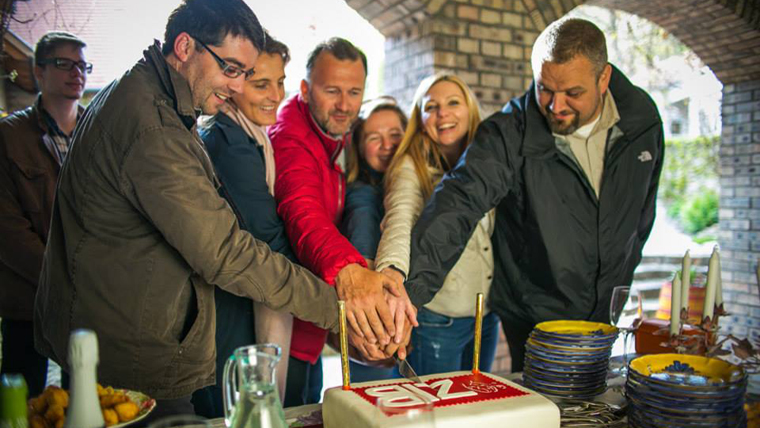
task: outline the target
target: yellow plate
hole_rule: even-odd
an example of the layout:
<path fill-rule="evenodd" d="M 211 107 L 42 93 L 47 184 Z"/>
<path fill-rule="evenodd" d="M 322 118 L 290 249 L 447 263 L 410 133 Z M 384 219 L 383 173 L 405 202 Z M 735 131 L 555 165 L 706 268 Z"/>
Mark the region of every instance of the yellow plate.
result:
<path fill-rule="evenodd" d="M 655 354 L 640 357 L 633 360 L 629 363 L 630 370 L 640 375 L 656 381 L 673 384 L 680 384 L 697 387 L 704 386 L 735 383 L 744 379 L 745 374 L 742 368 L 719 359 L 700 356 L 676 354 Z"/>
<path fill-rule="evenodd" d="M 617 327 L 603 323 L 584 321 L 559 320 L 557 321 L 548 321 L 537 324 L 535 328 L 544 332 L 557 334 L 568 335 L 601 336 L 606 335 L 617 334 L 618 330 Z"/>

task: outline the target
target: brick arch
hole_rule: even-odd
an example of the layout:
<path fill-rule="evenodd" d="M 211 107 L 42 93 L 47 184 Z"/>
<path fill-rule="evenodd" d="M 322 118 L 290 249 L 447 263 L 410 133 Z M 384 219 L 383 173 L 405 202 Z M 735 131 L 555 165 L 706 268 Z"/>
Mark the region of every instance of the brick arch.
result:
<path fill-rule="evenodd" d="M 499 82 L 501 91 L 496 91 L 470 75 L 470 81 L 483 96 L 486 110 L 493 110 L 506 99 L 518 92 L 530 77 L 529 68 L 516 63 L 524 63 L 535 35 L 548 25 L 582 3 L 622 10 L 645 18 L 661 26 L 694 51 L 724 84 L 760 80 L 760 2 L 744 0 L 670 0 L 663 2 L 645 0 L 346 0 L 348 4 L 389 39 L 386 50 L 391 62 L 386 68 L 390 91 L 398 94 L 407 102 L 413 90 L 407 86 L 419 77 L 440 70 L 471 73 L 475 70 L 486 70 L 488 83 Z M 414 66 L 395 67 L 393 63 L 411 59 Z M 502 39 L 504 45 L 498 49 L 493 45 Z M 510 54 L 493 54 L 497 49 Z M 521 57 L 517 52 L 520 48 L 524 51 Z"/>

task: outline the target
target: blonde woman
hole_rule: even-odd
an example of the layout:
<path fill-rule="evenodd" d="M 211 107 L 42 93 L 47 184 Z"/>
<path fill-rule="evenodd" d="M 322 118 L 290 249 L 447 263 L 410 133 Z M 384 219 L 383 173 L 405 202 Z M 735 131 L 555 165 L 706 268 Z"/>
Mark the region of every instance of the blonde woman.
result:
<path fill-rule="evenodd" d="M 456 75 L 440 74 L 429 77 L 422 81 L 415 95 L 409 123 L 402 141 L 386 174 L 385 215 L 382 224 L 383 232 L 378 248 L 376 259 L 376 269 L 401 280 L 409 273 L 411 230 L 442 176 L 454 166 L 471 141 L 481 118 L 477 102 L 468 86 Z M 471 369 L 474 340 L 475 300 L 477 293 L 483 293 L 487 298 L 493 273 L 493 259 L 490 239 L 494 225 L 494 210 L 485 215 L 477 226 L 460 259 L 447 276 L 443 285 L 431 302 L 421 308 L 418 314 L 419 327 L 412 330 L 412 351 L 407 358 L 419 375 Z M 481 371 L 488 371 L 493 361 L 498 337 L 498 316 L 487 311 L 484 317 L 480 367 Z"/>

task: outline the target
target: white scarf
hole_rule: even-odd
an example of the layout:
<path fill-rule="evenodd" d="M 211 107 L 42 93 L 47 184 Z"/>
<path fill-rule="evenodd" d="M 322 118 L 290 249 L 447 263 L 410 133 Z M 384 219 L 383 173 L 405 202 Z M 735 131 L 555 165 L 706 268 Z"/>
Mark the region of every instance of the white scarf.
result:
<path fill-rule="evenodd" d="M 231 101 L 222 105 L 220 109 L 222 113 L 226 114 L 230 119 L 241 127 L 250 138 L 254 139 L 263 150 L 265 165 L 265 178 L 271 195 L 274 196 L 275 176 L 275 161 L 273 153 L 273 148 L 270 140 L 264 128 L 256 124 L 246 117 Z"/>

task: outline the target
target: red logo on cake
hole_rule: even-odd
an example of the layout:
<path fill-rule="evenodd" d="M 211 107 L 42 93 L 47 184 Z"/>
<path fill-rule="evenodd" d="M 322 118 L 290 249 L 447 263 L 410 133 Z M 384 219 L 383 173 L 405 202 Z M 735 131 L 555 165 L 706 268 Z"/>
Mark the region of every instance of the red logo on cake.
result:
<path fill-rule="evenodd" d="M 423 398 L 434 403 L 434 407 L 441 407 L 523 396 L 529 394 L 480 373 L 463 375 L 447 378 L 431 379 L 424 383 L 402 382 L 371 387 L 352 388 L 353 391 L 374 406 L 381 396 L 392 406 L 401 408 L 417 406 L 423 402 Z"/>

